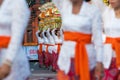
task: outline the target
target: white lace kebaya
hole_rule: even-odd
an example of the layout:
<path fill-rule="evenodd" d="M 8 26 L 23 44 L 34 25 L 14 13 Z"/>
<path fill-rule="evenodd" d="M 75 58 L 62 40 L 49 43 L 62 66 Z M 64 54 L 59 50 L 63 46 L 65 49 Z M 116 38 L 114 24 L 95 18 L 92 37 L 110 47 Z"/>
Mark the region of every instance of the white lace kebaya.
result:
<path fill-rule="evenodd" d="M 0 49 L 0 65 L 2 65 L 6 60 L 10 60 L 8 61 L 12 62 L 12 68 L 10 73 L 8 77 L 3 80 L 24 80 L 30 75 L 29 66 L 26 54 L 25 53 L 23 50 L 22 43 L 25 30 L 27 26 L 30 14 L 30 13 L 29 9 L 25 0 L 3 0 L 3 2 L 0 8 L 0 36 L 7 36 L 11 37 L 10 42 L 8 46 L 8 48 L 4 48 Z"/>
<path fill-rule="evenodd" d="M 105 36 L 109 37 L 116 38 L 120 37 L 120 19 L 116 18 L 114 9 L 105 5 L 102 0 L 92 0 L 93 4 L 97 6 L 98 7 L 100 7 L 102 15 L 103 23 L 103 28 Z M 115 51 L 112 49 L 112 45 L 108 43 L 106 45 L 105 43 L 104 52 L 104 57 L 103 55 L 104 59 L 103 57 L 104 61 L 103 59 L 104 66 L 107 70 L 108 69 L 111 63 L 111 61 L 112 57 L 116 57 Z"/>
<path fill-rule="evenodd" d="M 83 33 L 92 34 L 92 38 L 93 38 L 92 42 L 94 43 L 90 44 L 87 44 L 86 47 L 89 59 L 89 65 L 91 66 L 89 66 L 91 70 L 95 67 L 97 61 L 101 62 L 102 60 L 103 47 L 102 42 L 102 21 L 101 16 L 99 11 L 96 7 L 92 5 L 87 3 L 88 2 L 83 2 L 81 9 L 78 15 L 77 13 L 76 15 L 72 13 L 72 5 L 70 1 L 68 0 L 53 0 L 53 1 L 56 5 L 60 11 L 62 16 L 62 27 L 64 31 L 77 32 Z M 71 62 L 71 58 L 73 58 L 75 54 L 75 50 L 76 42 L 72 41 L 64 41 L 62 46 L 61 49 L 58 61 L 59 68 L 64 71 L 65 71 L 66 75 L 69 71 L 69 70 Z"/>

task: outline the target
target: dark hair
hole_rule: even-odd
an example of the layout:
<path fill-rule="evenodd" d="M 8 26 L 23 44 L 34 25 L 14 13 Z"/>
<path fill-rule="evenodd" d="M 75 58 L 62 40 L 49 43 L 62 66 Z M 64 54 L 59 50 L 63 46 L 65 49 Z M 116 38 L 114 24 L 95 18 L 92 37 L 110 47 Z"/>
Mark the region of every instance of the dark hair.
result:
<path fill-rule="evenodd" d="M 52 28 L 50 31 L 50 35 L 52 35 Z"/>
<path fill-rule="evenodd" d="M 45 37 L 47 37 L 47 32 L 44 32 Z"/>
<path fill-rule="evenodd" d="M 42 38 L 42 32 L 41 30 L 38 34 L 38 36 Z"/>
<path fill-rule="evenodd" d="M 92 1 L 90 0 L 84 0 L 87 2 Z"/>
<path fill-rule="evenodd" d="M 58 30 L 55 30 L 55 34 L 57 37 Z"/>

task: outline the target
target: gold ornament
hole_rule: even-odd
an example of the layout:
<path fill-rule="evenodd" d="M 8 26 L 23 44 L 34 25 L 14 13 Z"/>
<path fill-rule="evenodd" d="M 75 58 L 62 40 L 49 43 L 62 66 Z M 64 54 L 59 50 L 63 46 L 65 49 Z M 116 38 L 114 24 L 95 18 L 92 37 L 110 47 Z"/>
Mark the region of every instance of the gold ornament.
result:
<path fill-rule="evenodd" d="M 47 3 L 42 6 L 38 8 L 41 12 L 39 16 L 38 16 L 40 19 L 39 26 L 40 28 L 39 29 L 43 28 L 41 29 L 44 30 L 45 30 L 49 28 L 51 29 L 56 28 L 60 28 L 61 27 L 62 21 L 60 13 L 55 5 L 51 2 Z"/>

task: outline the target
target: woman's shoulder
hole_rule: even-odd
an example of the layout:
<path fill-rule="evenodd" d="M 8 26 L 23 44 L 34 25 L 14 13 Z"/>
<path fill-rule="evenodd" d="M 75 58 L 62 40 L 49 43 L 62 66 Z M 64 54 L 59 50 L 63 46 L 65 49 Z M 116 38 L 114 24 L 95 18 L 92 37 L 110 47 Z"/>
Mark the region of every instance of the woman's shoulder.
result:
<path fill-rule="evenodd" d="M 100 12 L 99 8 L 94 5 L 87 2 L 85 2 L 86 6 L 87 6 L 87 10 L 89 10 L 89 11 L 94 13 L 99 12 Z"/>
<path fill-rule="evenodd" d="M 110 13 L 113 11 L 113 7 L 112 9 L 109 5 L 109 7 L 107 7 L 103 13 L 103 14 Z"/>
<path fill-rule="evenodd" d="M 84 12 L 86 12 L 87 15 L 92 17 L 96 15 L 101 15 L 101 13 L 99 9 L 99 8 L 94 5 L 87 2 L 84 3 L 85 7 Z"/>
<path fill-rule="evenodd" d="M 30 10 L 26 1 L 27 0 L 13 0 L 13 5 L 12 6 L 13 8 L 11 9 L 18 11 L 22 12 L 20 13 L 25 12 L 23 13 L 29 16 L 30 14 Z"/>
<path fill-rule="evenodd" d="M 114 12 L 112 8 L 111 7 L 107 7 L 103 13 L 102 16 L 105 20 L 106 17 L 112 17 L 113 12 Z"/>
<path fill-rule="evenodd" d="M 28 8 L 28 4 L 26 0 L 13 0 L 11 1 L 14 7 L 15 4 L 17 6 L 16 9 L 19 5 L 22 9 L 22 7 Z"/>

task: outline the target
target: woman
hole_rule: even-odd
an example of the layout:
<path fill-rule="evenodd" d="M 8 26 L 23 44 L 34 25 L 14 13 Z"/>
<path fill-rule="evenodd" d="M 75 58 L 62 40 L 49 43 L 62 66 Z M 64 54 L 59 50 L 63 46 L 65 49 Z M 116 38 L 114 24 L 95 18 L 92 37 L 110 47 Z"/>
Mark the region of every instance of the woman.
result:
<path fill-rule="evenodd" d="M 58 79 L 61 80 L 65 79 L 66 80 L 86 80 L 90 80 L 90 71 L 92 71 L 95 67 L 96 65 L 96 69 L 100 72 L 102 71 L 102 52 L 103 54 L 102 46 L 103 48 L 102 41 L 102 31 L 101 18 L 99 10 L 97 8 L 90 4 L 85 1 L 81 0 L 53 0 L 53 1 L 61 12 L 62 20 L 62 25 L 64 32 L 64 41 L 62 46 L 61 49 L 58 62 L 58 67 L 59 65 L 60 70 L 58 73 Z M 97 73 L 96 75 L 98 75 Z"/>
<path fill-rule="evenodd" d="M 25 29 L 26 29 L 30 14 L 30 13 L 29 9 L 25 0 L 0 0 L 1 4 L 0 11 L 0 80 L 26 80 L 30 74 L 28 61 L 27 58 L 27 57 L 23 50 L 22 45 L 23 37 Z"/>
<path fill-rule="evenodd" d="M 47 44 L 47 49 L 49 60 L 49 66 L 51 66 L 52 68 L 52 70 L 54 70 L 52 65 L 54 59 L 53 55 L 55 44 L 55 42 L 51 32 L 51 29 L 49 27 L 46 32 L 47 32 L 47 37 L 49 41 L 49 44 Z"/>
<path fill-rule="evenodd" d="M 109 80 L 107 79 L 111 80 L 120 80 L 120 79 L 120 78 L 118 77 L 117 77 L 119 73 L 119 75 L 120 77 L 120 75 L 119 70 L 120 72 L 120 50 L 119 52 L 120 48 L 119 44 L 120 38 L 120 31 L 119 33 L 120 25 L 120 0 L 108 0 L 109 2 L 109 6 L 106 6 L 103 2 L 102 0 L 93 0 L 92 2 L 101 9 L 101 11 L 103 14 L 103 25 L 104 33 L 106 36 L 105 47 L 104 60 L 103 64 L 104 63 L 105 72 L 105 76 L 103 80 Z M 118 79 L 115 78 L 118 78 Z"/>
<path fill-rule="evenodd" d="M 57 71 L 58 69 L 57 60 L 58 62 L 58 57 L 60 52 L 61 46 L 63 42 L 63 33 L 62 29 L 58 28 L 56 28 L 52 30 L 52 35 L 54 39 L 55 43 L 53 54 L 53 65 L 52 63 L 53 69 Z"/>
<path fill-rule="evenodd" d="M 42 31 L 37 30 L 39 31 L 36 32 L 36 36 L 38 40 L 38 58 L 40 66 L 41 68 L 43 66 L 44 62 L 43 63 L 44 59 L 44 56 L 42 52 L 43 47 L 42 49 L 43 46 L 43 42 L 44 42 L 42 34 Z"/>
<path fill-rule="evenodd" d="M 42 34 L 43 36 L 44 43 L 42 49 L 43 47 L 43 51 L 42 52 L 44 56 L 44 63 L 47 68 L 49 67 L 49 62 L 48 49 L 47 44 L 49 44 L 49 41 L 46 34 L 47 34 L 46 31 L 47 30 L 43 30 Z"/>

